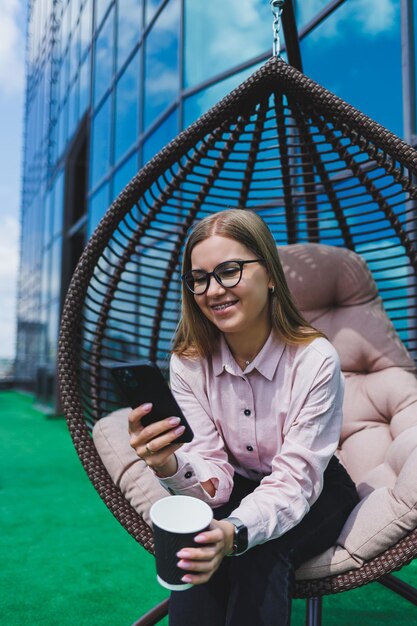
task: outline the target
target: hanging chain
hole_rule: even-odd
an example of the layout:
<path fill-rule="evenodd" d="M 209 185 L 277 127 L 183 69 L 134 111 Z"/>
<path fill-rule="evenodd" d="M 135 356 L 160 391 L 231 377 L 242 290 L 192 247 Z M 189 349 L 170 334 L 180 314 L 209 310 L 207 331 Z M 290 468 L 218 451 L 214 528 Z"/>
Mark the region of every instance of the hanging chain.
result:
<path fill-rule="evenodd" d="M 273 27 L 273 35 L 274 33 L 273 42 L 273 55 L 279 57 L 280 57 L 280 37 L 281 17 L 285 0 L 270 0 L 271 9 L 274 16 Z"/>

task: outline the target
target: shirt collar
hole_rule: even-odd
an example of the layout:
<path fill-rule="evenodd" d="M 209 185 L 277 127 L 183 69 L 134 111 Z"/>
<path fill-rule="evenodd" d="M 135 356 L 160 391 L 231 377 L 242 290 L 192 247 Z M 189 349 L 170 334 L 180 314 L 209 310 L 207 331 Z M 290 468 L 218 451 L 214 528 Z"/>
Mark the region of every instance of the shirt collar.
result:
<path fill-rule="evenodd" d="M 223 336 L 220 337 L 219 348 L 212 358 L 214 375 L 219 376 L 225 371 L 233 375 L 242 376 L 242 373 L 249 374 L 255 369 L 267 379 L 272 380 L 274 376 L 285 347 L 284 341 L 278 337 L 273 329 L 261 350 L 252 362 L 246 368 L 243 372 L 236 362 Z"/>

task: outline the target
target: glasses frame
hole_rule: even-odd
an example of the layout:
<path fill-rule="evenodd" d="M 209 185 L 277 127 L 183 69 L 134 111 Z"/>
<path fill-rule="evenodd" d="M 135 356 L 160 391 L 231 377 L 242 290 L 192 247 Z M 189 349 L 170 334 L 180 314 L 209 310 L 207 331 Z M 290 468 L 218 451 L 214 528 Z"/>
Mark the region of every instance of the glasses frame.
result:
<path fill-rule="evenodd" d="M 241 280 L 243 272 L 244 265 L 252 263 L 259 263 L 264 264 L 265 260 L 261 258 L 258 259 L 244 260 L 231 259 L 223 262 L 217 265 L 212 272 L 206 272 L 203 270 L 189 270 L 180 277 L 188 290 L 195 295 L 204 295 L 207 291 L 210 285 L 211 277 L 214 277 L 218 284 L 225 289 L 236 287 Z M 222 266 L 230 264 L 228 263 L 235 263 L 239 265 L 240 271 L 239 277 L 235 284 L 227 286 L 223 284 L 221 279 L 217 273 Z M 190 286 L 187 281 L 187 277 L 192 277 L 193 272 L 197 272 L 197 271 L 204 275 L 205 273 L 206 285 L 203 291 L 195 292 Z"/>

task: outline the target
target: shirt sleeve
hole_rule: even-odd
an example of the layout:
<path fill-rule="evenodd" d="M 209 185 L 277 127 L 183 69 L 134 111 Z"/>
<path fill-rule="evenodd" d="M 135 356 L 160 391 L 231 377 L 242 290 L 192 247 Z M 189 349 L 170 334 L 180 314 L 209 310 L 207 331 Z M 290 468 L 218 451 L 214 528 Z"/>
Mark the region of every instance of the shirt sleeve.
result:
<path fill-rule="evenodd" d="M 228 459 L 224 444 L 210 414 L 210 404 L 204 389 L 204 376 L 196 364 L 195 373 L 188 370 L 184 371 L 179 358 L 173 354 L 170 366 L 170 386 L 175 397 L 194 433 L 192 442 L 185 444 L 175 453 L 178 464 L 177 472 L 173 476 L 165 478 L 159 478 L 160 483 L 171 493 L 194 496 L 207 502 L 211 507 L 215 508 L 228 501 L 233 487 L 233 478 L 234 470 Z M 216 491 L 212 498 L 200 484 L 209 480 L 213 481 Z"/>
<path fill-rule="evenodd" d="M 303 361 L 296 371 L 289 425 L 280 451 L 273 459 L 271 474 L 264 478 L 254 492 L 245 497 L 231 515 L 240 519 L 248 528 L 249 548 L 280 536 L 299 523 L 319 496 L 323 487 L 323 474 L 338 445 L 342 426 L 342 410 L 344 382 L 336 352 L 323 360 L 318 370 L 313 351 Z M 316 372 L 312 379 L 312 372 Z"/>

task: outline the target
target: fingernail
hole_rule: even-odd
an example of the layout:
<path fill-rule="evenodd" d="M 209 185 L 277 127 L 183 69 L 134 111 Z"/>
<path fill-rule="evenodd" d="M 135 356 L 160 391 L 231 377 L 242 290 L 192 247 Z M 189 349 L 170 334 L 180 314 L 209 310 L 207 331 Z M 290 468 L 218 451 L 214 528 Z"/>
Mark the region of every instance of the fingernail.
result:
<path fill-rule="evenodd" d="M 190 558 L 191 555 L 189 551 L 185 550 L 181 550 L 175 555 L 179 558 Z"/>
<path fill-rule="evenodd" d="M 192 583 L 192 577 L 190 575 L 186 575 L 184 576 L 183 576 L 181 580 L 186 583 Z"/>
<path fill-rule="evenodd" d="M 195 542 L 200 543 L 200 542 L 203 543 L 207 541 L 207 537 L 204 535 L 197 535 L 194 539 Z"/>
<path fill-rule="evenodd" d="M 142 409 L 146 411 L 147 411 L 151 410 L 152 406 L 152 404 L 150 403 L 146 403 L 142 405 Z"/>
<path fill-rule="evenodd" d="M 168 423 L 174 426 L 180 423 L 180 418 L 176 417 L 175 417 L 168 419 Z"/>
<path fill-rule="evenodd" d="M 185 427 L 183 426 L 181 426 L 176 429 L 175 429 L 174 433 L 178 435 L 183 433 L 185 429 Z"/>
<path fill-rule="evenodd" d="M 184 560 L 180 560 L 177 565 L 178 565 L 179 568 L 184 569 L 186 570 L 190 568 L 191 562 L 189 561 Z"/>

